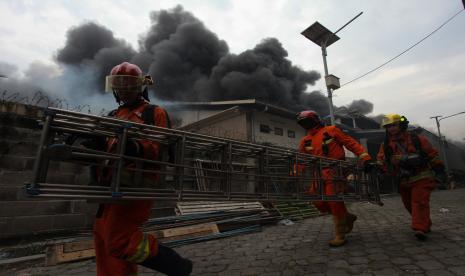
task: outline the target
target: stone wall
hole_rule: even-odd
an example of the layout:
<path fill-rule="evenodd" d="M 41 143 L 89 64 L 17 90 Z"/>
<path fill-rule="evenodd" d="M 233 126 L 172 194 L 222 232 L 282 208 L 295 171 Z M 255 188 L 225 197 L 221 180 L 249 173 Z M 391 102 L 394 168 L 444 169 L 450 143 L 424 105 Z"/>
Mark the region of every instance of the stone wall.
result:
<path fill-rule="evenodd" d="M 85 229 L 90 229 L 95 211 L 95 204 L 89 204 L 84 200 L 41 199 L 28 197 L 23 188 L 25 182 L 31 181 L 33 175 L 32 171 L 40 137 L 41 129 L 40 121 L 43 115 L 42 109 L 38 107 L 8 102 L 0 102 L 0 239 L 55 232 L 73 231 Z M 59 163 L 51 163 L 48 181 L 71 183 L 78 181 L 85 181 L 88 172 L 83 168 L 79 168 L 71 164 Z"/>

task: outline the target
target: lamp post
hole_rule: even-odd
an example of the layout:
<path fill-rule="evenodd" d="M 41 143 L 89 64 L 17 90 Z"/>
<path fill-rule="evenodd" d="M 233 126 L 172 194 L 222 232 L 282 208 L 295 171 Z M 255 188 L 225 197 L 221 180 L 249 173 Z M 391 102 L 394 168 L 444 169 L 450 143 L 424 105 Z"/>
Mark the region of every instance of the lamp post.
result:
<path fill-rule="evenodd" d="M 429 118 L 431 119 L 435 119 L 438 131 L 439 140 L 440 144 L 440 152 L 442 156 L 443 159 L 446 172 L 447 174 L 449 171 L 449 169 L 447 160 L 447 156 L 444 142 L 445 138 L 445 136 L 443 140 L 443 136 L 441 134 L 440 125 L 440 121 L 444 119 L 459 115 L 465 113 L 465 111 L 457 113 L 444 117 L 441 115 L 433 116 Z"/>
<path fill-rule="evenodd" d="M 328 101 L 329 109 L 330 113 L 331 125 L 335 125 L 334 110 L 332 99 L 333 90 L 340 88 L 339 80 L 340 79 L 333 75 L 329 75 L 328 70 L 327 62 L 326 58 L 327 54 L 326 48 L 338 40 L 340 38 L 335 34 L 340 31 L 363 13 L 364 12 L 360 12 L 359 14 L 345 24 L 334 33 L 322 25 L 317 21 L 300 33 L 305 37 L 321 47 L 324 68 L 325 74 L 325 79 L 328 97 Z"/>

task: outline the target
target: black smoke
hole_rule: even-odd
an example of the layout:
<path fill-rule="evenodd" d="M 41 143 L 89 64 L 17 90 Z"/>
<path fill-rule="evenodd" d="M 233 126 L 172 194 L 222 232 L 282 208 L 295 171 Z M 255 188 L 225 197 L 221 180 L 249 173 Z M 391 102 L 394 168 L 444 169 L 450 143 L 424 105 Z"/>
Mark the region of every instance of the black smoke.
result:
<path fill-rule="evenodd" d="M 366 100 L 362 99 L 358 100 L 355 100 L 350 103 L 347 107 L 350 112 L 354 112 L 359 114 L 364 115 L 371 113 L 373 110 L 373 104 L 370 102 Z"/>
<path fill-rule="evenodd" d="M 216 34 L 207 29 L 204 24 L 190 13 L 183 10 L 181 6 L 177 7 L 169 11 L 165 10 L 151 13 L 152 26 L 139 42 L 141 47 L 140 53 L 133 60 L 147 70 L 155 78 L 155 94 L 159 99 L 173 101 L 190 100 L 194 101 L 199 99 L 198 95 L 193 89 L 199 80 L 208 79 L 211 73 L 212 68 L 217 65 L 218 61 L 230 52 L 225 41 L 219 39 Z"/>
<path fill-rule="evenodd" d="M 303 100 L 308 98 L 303 95 L 308 85 L 314 85 L 316 80 L 320 79 L 320 74 L 314 71 L 306 72 L 295 66 L 287 59 L 288 53 L 277 39 L 273 38 L 269 38 L 264 40 L 253 48 L 238 55 L 228 55 L 220 59 L 219 63 L 213 68 L 210 78 L 199 81 L 196 86 L 195 89 L 201 99 L 210 100 L 229 100 L 253 98 L 270 103 L 278 104 L 284 107 L 293 109 Z M 313 95 L 315 100 L 320 100 L 320 97 Z"/>
<path fill-rule="evenodd" d="M 58 51 L 57 61 L 68 65 L 95 70 L 98 82 L 103 84 L 103 77 L 110 71 L 111 67 L 127 59 L 138 65 L 155 79 L 153 93 L 158 99 L 169 101 L 232 100 L 254 98 L 258 100 L 292 109 L 312 108 L 326 114 L 326 98 L 318 93 L 306 94 L 307 85 L 314 85 L 321 75 L 314 71 L 305 71 L 292 64 L 287 58 L 288 54 L 276 38 L 265 39 L 253 48 L 237 55 L 229 53 L 229 46 L 192 14 L 178 6 L 169 10 L 154 11 L 150 14 L 151 26 L 147 32 L 140 37 L 138 52 L 134 51 L 125 41 L 116 39 L 110 30 L 95 23 L 86 23 L 68 30 L 66 45 Z"/>
<path fill-rule="evenodd" d="M 88 103 L 92 98 L 96 105 L 102 101 L 95 100 L 103 94 L 104 78 L 110 71 L 112 67 L 124 61 L 130 61 L 140 66 L 144 72 L 148 72 L 156 81 L 150 96 L 165 101 L 199 101 L 255 99 L 297 111 L 305 109 L 313 109 L 324 115 L 329 114 L 326 96 L 317 91 L 307 93 L 308 87 L 313 85 L 320 77 L 319 72 L 302 70 L 288 59 L 288 53 L 276 38 L 265 38 L 253 48 L 238 54 L 230 53 L 227 43 L 210 30 L 195 16 L 178 5 L 173 9 L 150 12 L 151 25 L 147 31 L 140 35 L 138 50 L 133 49 L 125 40 L 117 38 L 109 28 L 93 22 L 88 22 L 71 28 L 67 31 L 65 45 L 56 51 L 55 60 L 62 73 L 61 76 L 44 77 L 37 70 L 25 78 L 34 79 L 33 84 L 52 91 L 51 95 L 60 95 L 80 104 Z M 366 101 L 355 104 L 362 113 L 367 113 Z M 41 79 L 47 80 L 46 84 L 41 83 Z"/>
<path fill-rule="evenodd" d="M 130 60 L 136 53 L 128 43 L 121 39 L 116 39 L 111 31 L 105 27 L 93 22 L 88 22 L 76 27 L 72 27 L 67 33 L 66 45 L 57 52 L 56 59 L 58 62 L 76 69 L 87 70 L 93 70 L 96 74 L 96 81 L 95 85 L 99 88 L 98 90 L 103 91 L 104 85 L 104 78 L 113 67 L 121 62 Z"/>

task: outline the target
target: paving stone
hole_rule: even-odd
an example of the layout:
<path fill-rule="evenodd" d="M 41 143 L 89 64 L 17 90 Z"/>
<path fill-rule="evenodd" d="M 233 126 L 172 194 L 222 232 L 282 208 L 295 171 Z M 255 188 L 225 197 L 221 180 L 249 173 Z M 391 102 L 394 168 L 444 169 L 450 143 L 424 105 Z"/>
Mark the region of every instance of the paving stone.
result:
<path fill-rule="evenodd" d="M 366 256 L 369 254 L 365 251 L 351 251 L 353 252 L 349 252 L 349 255 L 358 257 L 359 256 Z"/>
<path fill-rule="evenodd" d="M 352 265 L 362 264 L 366 264 L 370 261 L 367 258 L 363 257 L 349 257 L 348 259 L 348 263 L 350 263 Z"/>
<path fill-rule="evenodd" d="M 452 267 L 448 267 L 447 269 L 456 275 L 465 275 L 465 266 L 450 266 Z"/>
<path fill-rule="evenodd" d="M 390 267 L 393 265 L 388 261 L 386 260 L 375 260 L 377 261 L 372 261 L 367 265 L 373 270 L 378 270 Z"/>
<path fill-rule="evenodd" d="M 422 269 L 419 267 L 415 265 L 410 264 L 408 265 L 404 265 L 399 267 L 399 269 L 408 274 L 417 274 L 424 273 Z"/>
<path fill-rule="evenodd" d="M 390 257 L 382 253 L 377 253 L 375 254 L 371 254 L 367 256 L 370 260 L 380 261 L 383 260 L 388 260 L 389 258 Z"/>
<path fill-rule="evenodd" d="M 432 260 L 429 260 L 425 261 L 419 261 L 415 263 L 416 265 L 425 270 L 431 270 L 440 269 L 444 268 L 444 265 L 438 262 L 439 261 Z"/>
<path fill-rule="evenodd" d="M 413 255 L 412 258 L 418 261 L 423 261 L 432 259 L 433 257 L 429 255 L 424 254 L 420 254 L 418 255 Z"/>
<path fill-rule="evenodd" d="M 330 268 L 332 269 L 328 269 L 328 271 L 326 273 L 327 276 L 346 276 L 350 275 L 347 271 L 340 269 L 336 269 Z"/>
<path fill-rule="evenodd" d="M 364 272 L 368 270 L 368 265 L 366 264 L 361 264 L 357 265 L 352 265 L 345 270 L 351 274 L 357 274 L 357 275 Z"/>
<path fill-rule="evenodd" d="M 392 268 L 386 268 L 384 269 L 378 270 L 374 272 L 375 275 L 380 276 L 392 276 L 399 275 L 402 273 L 396 269 Z"/>
<path fill-rule="evenodd" d="M 446 270 L 430 270 L 426 272 L 426 275 L 431 276 L 454 276 L 454 274 Z"/>
<path fill-rule="evenodd" d="M 394 264 L 398 265 L 411 264 L 413 261 L 409 258 L 401 257 L 397 257 L 395 258 L 391 258 L 390 261 Z"/>
<path fill-rule="evenodd" d="M 181 255 L 194 261 L 194 270 L 192 275 L 348 275 L 440 275 L 465 275 L 465 241 L 460 238 L 465 236 L 465 189 L 458 189 L 451 192 L 441 193 L 433 192 L 431 206 L 434 228 L 429 240 L 424 243 L 418 242 L 413 236 L 409 225 L 411 218 L 404 209 L 399 196 L 384 199 L 384 208 L 367 204 L 351 204 L 350 209 L 359 216 L 354 232 L 348 236 L 349 244 L 339 248 L 330 248 L 327 243 L 333 236 L 333 225 L 329 216 L 312 218 L 297 223 L 292 226 L 278 226 L 264 227 L 262 232 L 183 246 L 176 249 Z M 65 264 L 53 267 L 31 266 L 4 275 L 73 275 L 95 275 L 95 262 L 77 262 L 72 264 Z M 11 231 L 8 220 L 0 220 L 0 229 Z M 451 210 L 446 216 L 436 210 L 445 206 Z M 155 275 L 152 271 L 141 268 L 140 275 Z M 86 206 L 77 204 L 74 208 L 81 209 Z"/>

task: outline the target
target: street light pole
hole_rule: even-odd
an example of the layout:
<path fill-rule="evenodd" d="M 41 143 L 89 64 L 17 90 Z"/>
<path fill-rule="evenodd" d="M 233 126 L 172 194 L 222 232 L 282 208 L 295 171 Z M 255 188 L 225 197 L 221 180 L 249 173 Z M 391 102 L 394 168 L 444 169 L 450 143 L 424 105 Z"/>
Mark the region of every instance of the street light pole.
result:
<path fill-rule="evenodd" d="M 330 115 L 331 125 L 335 125 L 334 109 L 332 97 L 332 89 L 328 86 L 326 86 L 327 90 L 329 109 Z M 324 66 L 325 78 L 329 75 L 328 70 L 327 62 L 326 58 L 327 54 L 326 47 L 326 41 L 322 41 L 321 46 L 323 61 Z"/>
<path fill-rule="evenodd" d="M 326 49 L 333 43 L 340 39 L 336 34 L 337 33 L 361 15 L 364 12 L 360 12 L 360 13 L 346 23 L 335 32 L 332 32 L 322 25 L 317 21 L 307 28 L 301 34 L 316 44 L 321 47 L 325 74 L 325 78 L 328 97 L 328 103 L 331 121 L 331 125 L 335 125 L 334 109 L 332 97 L 333 97 L 333 89 L 336 89 L 340 87 L 339 82 L 339 78 L 332 75 L 329 75 L 326 57 L 327 53 Z"/>

